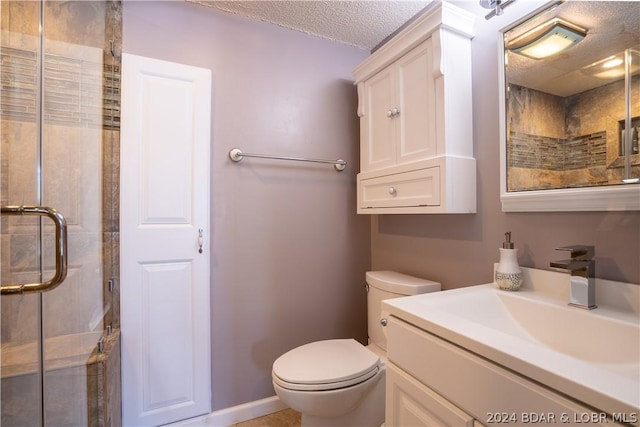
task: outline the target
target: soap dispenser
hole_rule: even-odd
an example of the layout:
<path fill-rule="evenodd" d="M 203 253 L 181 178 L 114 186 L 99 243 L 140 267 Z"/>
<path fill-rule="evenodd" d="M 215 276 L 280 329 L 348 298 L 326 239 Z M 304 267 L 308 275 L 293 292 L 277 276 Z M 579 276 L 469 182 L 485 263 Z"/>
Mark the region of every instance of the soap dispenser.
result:
<path fill-rule="evenodd" d="M 517 249 L 514 248 L 514 244 L 511 240 L 511 232 L 505 232 L 505 241 L 499 249 L 500 255 L 500 259 L 495 271 L 494 280 L 499 289 L 510 291 L 517 291 L 521 286 L 523 282 L 522 273 L 517 261 Z"/>

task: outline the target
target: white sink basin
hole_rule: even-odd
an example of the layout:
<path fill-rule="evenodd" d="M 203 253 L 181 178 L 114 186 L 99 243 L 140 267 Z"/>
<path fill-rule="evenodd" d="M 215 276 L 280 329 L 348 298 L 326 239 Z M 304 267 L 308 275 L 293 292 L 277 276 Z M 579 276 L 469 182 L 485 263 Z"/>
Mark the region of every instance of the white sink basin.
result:
<path fill-rule="evenodd" d="M 491 284 L 383 301 L 385 310 L 412 323 L 421 328 L 594 407 L 610 413 L 623 412 L 640 412 L 640 286 L 598 280 L 596 301 L 600 307 L 594 310 L 585 310 L 568 306 L 568 276 L 561 273 L 524 269 L 525 285 L 519 292 L 500 291 Z M 540 280 L 545 281 L 545 286 L 540 285 Z"/>
<path fill-rule="evenodd" d="M 528 294 L 514 295 L 507 295 L 503 293 L 498 295 L 510 317 L 537 342 L 549 348 L 584 361 L 607 365 L 636 379 L 640 379 L 640 329 L 637 319 L 629 318 L 625 320 L 612 317 L 610 312 L 577 310 L 573 307 L 544 302 L 530 298 Z"/>

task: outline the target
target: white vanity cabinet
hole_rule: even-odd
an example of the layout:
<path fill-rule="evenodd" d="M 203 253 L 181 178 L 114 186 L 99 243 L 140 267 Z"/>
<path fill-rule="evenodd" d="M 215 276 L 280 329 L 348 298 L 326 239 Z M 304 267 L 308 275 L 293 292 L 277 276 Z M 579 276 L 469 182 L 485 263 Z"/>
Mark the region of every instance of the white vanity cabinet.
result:
<path fill-rule="evenodd" d="M 436 336 L 391 315 L 387 324 L 388 332 L 386 394 L 386 426 L 434 426 L 443 427 L 507 425 L 516 426 L 529 424 L 588 425 L 621 425 L 606 417 L 604 413 L 582 404 L 473 353 Z"/>
<path fill-rule="evenodd" d="M 361 131 L 361 169 L 358 175 L 358 213 L 472 213 L 476 211 L 476 168 L 473 154 L 471 60 L 471 44 L 474 16 L 445 2 L 435 4 L 357 67 L 354 71 L 359 97 L 358 111 Z"/>

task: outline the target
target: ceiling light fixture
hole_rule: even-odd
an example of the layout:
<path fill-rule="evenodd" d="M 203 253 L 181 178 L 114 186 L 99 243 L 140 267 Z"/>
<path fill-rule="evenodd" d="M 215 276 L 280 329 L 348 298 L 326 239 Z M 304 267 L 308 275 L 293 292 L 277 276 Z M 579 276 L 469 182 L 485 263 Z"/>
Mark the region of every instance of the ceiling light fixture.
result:
<path fill-rule="evenodd" d="M 582 72 L 587 75 L 601 79 L 616 80 L 624 77 L 625 73 L 625 62 L 624 64 L 625 52 L 619 54 L 607 57 L 582 68 Z M 630 75 L 637 74 L 640 70 L 640 66 L 634 62 L 630 62 Z"/>
<path fill-rule="evenodd" d="M 583 40 L 586 36 L 587 30 L 576 25 L 563 20 L 559 18 L 554 18 L 513 39 L 509 44 L 508 49 L 514 52 L 528 57 L 534 59 L 544 59 L 559 53 L 573 46 Z"/>

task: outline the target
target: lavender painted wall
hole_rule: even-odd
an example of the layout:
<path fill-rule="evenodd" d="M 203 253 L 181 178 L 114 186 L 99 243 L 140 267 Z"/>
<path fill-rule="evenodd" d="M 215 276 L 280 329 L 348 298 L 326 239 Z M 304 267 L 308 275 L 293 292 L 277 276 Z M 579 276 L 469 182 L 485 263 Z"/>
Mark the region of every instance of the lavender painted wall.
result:
<path fill-rule="evenodd" d="M 476 215 L 386 215 L 372 218 L 372 268 L 396 270 L 442 282 L 444 288 L 454 288 L 492 281 L 492 264 L 498 261 L 498 251 L 505 231 L 512 231 L 514 240 L 519 250 L 519 263 L 524 266 L 547 269 L 551 260 L 563 258 L 554 248 L 570 244 L 590 244 L 596 247 L 596 273 L 598 277 L 640 284 L 640 216 L 639 212 L 577 213 L 502 213 L 500 199 L 498 87 L 498 31 L 545 3 L 540 1 L 515 2 L 504 10 L 504 14 L 487 21 L 483 18 L 488 11 L 480 7 L 477 1 L 454 1 L 453 3 L 477 15 L 475 34 L 472 44 L 474 132 L 474 150 L 478 168 L 478 209 Z"/>
<path fill-rule="evenodd" d="M 212 326 L 213 408 L 218 409 L 272 395 L 269 370 L 275 357 L 293 346 L 316 339 L 352 336 L 364 341 L 366 334 L 363 274 L 368 268 L 391 269 L 443 282 L 445 289 L 489 282 L 504 231 L 512 230 L 524 266 L 544 268 L 556 257 L 555 246 L 578 243 L 596 245 L 598 277 L 640 283 L 640 215 L 636 213 L 502 213 L 499 198 L 499 144 L 497 31 L 543 2 L 516 2 L 501 16 L 485 22 L 486 11 L 475 2 L 454 2 L 478 15 L 473 50 L 474 145 L 478 166 L 478 213 L 473 215 L 384 215 L 371 217 L 355 215 L 355 174 L 358 170 L 358 125 L 351 71 L 368 53 L 264 23 L 253 22 L 182 2 L 124 2 L 124 52 L 211 68 L 213 73 L 212 156 L 212 221 L 214 248 L 212 262 Z M 234 145 L 251 152 L 344 157 L 350 165 L 341 175 L 328 169 L 251 160 L 238 165 L 228 162 L 227 153 Z"/>
<path fill-rule="evenodd" d="M 369 54 L 365 51 L 264 23 L 255 22 L 184 2 L 128 2 L 124 3 L 123 51 L 129 53 L 209 68 L 213 75 L 211 224 L 212 228 L 212 390 L 213 410 L 220 409 L 274 395 L 271 380 L 271 366 L 276 357 L 297 345 L 320 339 L 352 337 L 366 343 L 366 295 L 364 289 L 364 274 L 370 267 L 370 219 L 355 214 L 355 178 L 359 162 L 356 92 L 350 71 Z M 330 166 L 247 159 L 238 164 L 229 161 L 228 151 L 236 146 L 247 152 L 347 159 L 349 166 L 339 174 Z"/>

